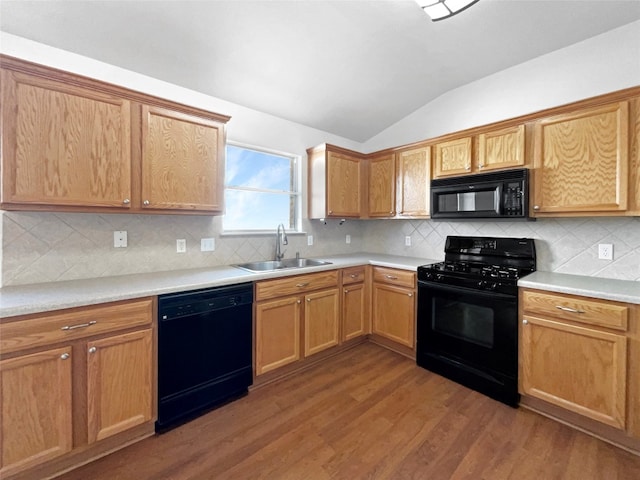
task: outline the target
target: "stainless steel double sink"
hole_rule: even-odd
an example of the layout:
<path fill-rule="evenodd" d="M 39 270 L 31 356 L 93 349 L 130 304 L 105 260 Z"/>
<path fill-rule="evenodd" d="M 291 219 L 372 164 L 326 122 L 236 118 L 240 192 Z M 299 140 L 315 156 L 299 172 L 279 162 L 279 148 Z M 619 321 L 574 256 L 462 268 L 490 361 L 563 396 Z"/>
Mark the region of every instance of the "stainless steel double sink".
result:
<path fill-rule="evenodd" d="M 259 261 L 233 265 L 234 267 L 253 272 L 260 272 L 309 267 L 327 265 L 332 264 L 330 262 L 307 258 L 293 258 L 291 259 L 285 259 L 278 261 Z"/>

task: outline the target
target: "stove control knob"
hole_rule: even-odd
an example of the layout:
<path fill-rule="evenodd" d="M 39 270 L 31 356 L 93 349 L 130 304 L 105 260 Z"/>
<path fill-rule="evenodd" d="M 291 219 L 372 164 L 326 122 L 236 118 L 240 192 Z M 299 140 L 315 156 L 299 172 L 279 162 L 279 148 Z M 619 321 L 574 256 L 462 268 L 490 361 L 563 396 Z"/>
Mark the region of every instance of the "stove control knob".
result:
<path fill-rule="evenodd" d="M 428 280 L 432 280 L 434 276 L 432 275 L 434 274 L 430 273 L 431 272 L 425 274 L 425 278 Z"/>
<path fill-rule="evenodd" d="M 496 290 L 497 286 L 498 288 L 498 283 L 495 282 L 491 284 L 490 283 L 489 288 L 491 290 Z"/>
<path fill-rule="evenodd" d="M 478 281 L 477 285 L 480 289 L 481 288 L 485 287 L 486 283 L 485 281 Z"/>
<path fill-rule="evenodd" d="M 445 277 L 441 274 L 437 274 L 439 275 L 436 275 L 436 280 L 441 280 Z"/>

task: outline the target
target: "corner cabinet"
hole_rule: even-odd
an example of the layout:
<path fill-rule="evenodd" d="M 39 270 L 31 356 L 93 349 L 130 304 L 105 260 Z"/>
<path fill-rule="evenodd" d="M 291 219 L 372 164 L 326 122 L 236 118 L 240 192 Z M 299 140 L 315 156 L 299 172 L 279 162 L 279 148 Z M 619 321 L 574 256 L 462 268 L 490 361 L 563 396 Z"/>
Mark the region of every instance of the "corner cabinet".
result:
<path fill-rule="evenodd" d="M 590 215 L 605 214 L 610 215 L 623 214 L 627 208 L 629 189 L 628 180 L 629 158 L 629 102 L 625 101 L 596 107 L 587 108 L 542 119 L 535 123 L 534 154 L 535 179 L 532 205 L 534 215 L 555 214 Z"/>
<path fill-rule="evenodd" d="M 324 144 L 307 150 L 308 159 L 309 213 L 309 218 L 360 218 L 363 214 L 364 168 L 362 154 L 330 145 Z"/>
<path fill-rule="evenodd" d="M 396 205 L 397 215 L 401 217 L 428 218 L 430 214 L 430 191 L 431 169 L 431 146 L 422 146 L 396 152 L 396 170 L 397 192 Z"/>
<path fill-rule="evenodd" d="M 520 343 L 520 388 L 524 403 L 604 436 L 613 435 L 613 440 L 640 448 L 640 381 L 637 370 L 637 361 L 640 350 L 636 307 L 623 303 L 528 289 L 520 289 L 521 314 Z M 610 432 L 598 425 L 612 427 Z M 586 423 L 580 424 L 580 418 L 586 418 Z M 569 412 L 567 417 L 561 412 Z M 559 407 L 555 410 L 548 406 Z"/>
<path fill-rule="evenodd" d="M 368 180 L 368 217 L 393 217 L 395 214 L 395 156 L 392 152 L 380 156 L 376 156 L 367 160 Z"/>
<path fill-rule="evenodd" d="M 155 389 L 153 331 L 153 300 L 148 298 L 121 302 L 7 319 L 0 323 L 0 385 L 2 396 L 2 421 L 0 425 L 0 477 L 9 479 L 18 474 L 30 475 L 34 478 L 46 478 L 154 433 Z"/>
<path fill-rule="evenodd" d="M 2 140 L 3 153 L 1 158 L 2 184 L 0 207 L 7 210 L 46 210 L 50 211 L 164 213 L 222 213 L 223 205 L 225 124 L 229 117 L 171 102 L 94 80 L 0 55 Z"/>

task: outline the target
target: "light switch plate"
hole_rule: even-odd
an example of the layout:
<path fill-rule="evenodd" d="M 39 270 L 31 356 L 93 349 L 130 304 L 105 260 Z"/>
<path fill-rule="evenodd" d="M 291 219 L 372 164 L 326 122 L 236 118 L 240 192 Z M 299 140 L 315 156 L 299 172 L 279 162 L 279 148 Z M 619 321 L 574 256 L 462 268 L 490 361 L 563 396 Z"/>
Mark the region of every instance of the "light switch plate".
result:
<path fill-rule="evenodd" d="M 307 238 L 307 244 L 308 246 L 312 246 L 314 242 L 313 236 L 312 235 L 308 235 Z"/>
<path fill-rule="evenodd" d="M 351 235 L 347 234 L 345 238 L 346 244 L 351 244 Z"/>
<path fill-rule="evenodd" d="M 405 236 L 405 246 L 411 246 L 411 236 Z"/>

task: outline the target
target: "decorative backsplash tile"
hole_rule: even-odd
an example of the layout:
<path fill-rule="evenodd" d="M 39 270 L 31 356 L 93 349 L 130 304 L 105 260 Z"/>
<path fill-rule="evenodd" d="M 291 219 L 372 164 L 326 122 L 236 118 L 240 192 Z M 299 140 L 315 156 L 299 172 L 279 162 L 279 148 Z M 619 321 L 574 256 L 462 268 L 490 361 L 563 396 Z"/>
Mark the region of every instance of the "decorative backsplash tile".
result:
<path fill-rule="evenodd" d="M 0 234 L 2 244 L 1 285 L 13 285 L 222 265 L 273 258 L 275 245 L 275 225 L 273 235 L 235 236 L 221 235 L 221 218 L 204 216 L 2 212 Z M 314 245 L 308 247 L 306 235 L 290 235 L 285 257 L 293 257 L 297 252 L 306 257 L 365 251 L 419 257 L 437 261 L 444 257 L 444 242 L 447 235 L 473 235 L 531 237 L 537 240 L 538 270 L 640 281 L 640 218 L 570 218 L 566 219 L 542 219 L 535 222 L 440 222 L 425 220 L 386 220 L 348 221 L 343 224 L 335 220 L 325 223 L 315 220 L 302 222 L 306 234 L 314 236 Z M 598 242 L 614 244 L 614 261 L 597 259 Z M 128 231 L 128 248 L 113 248 L 113 230 Z M 200 238 L 215 237 L 215 252 L 200 252 Z M 179 237 L 187 240 L 187 253 L 176 253 L 176 241 Z M 411 236 L 412 246 L 405 246 L 405 236 Z M 345 242 L 345 234 L 351 235 L 351 245 Z"/>

